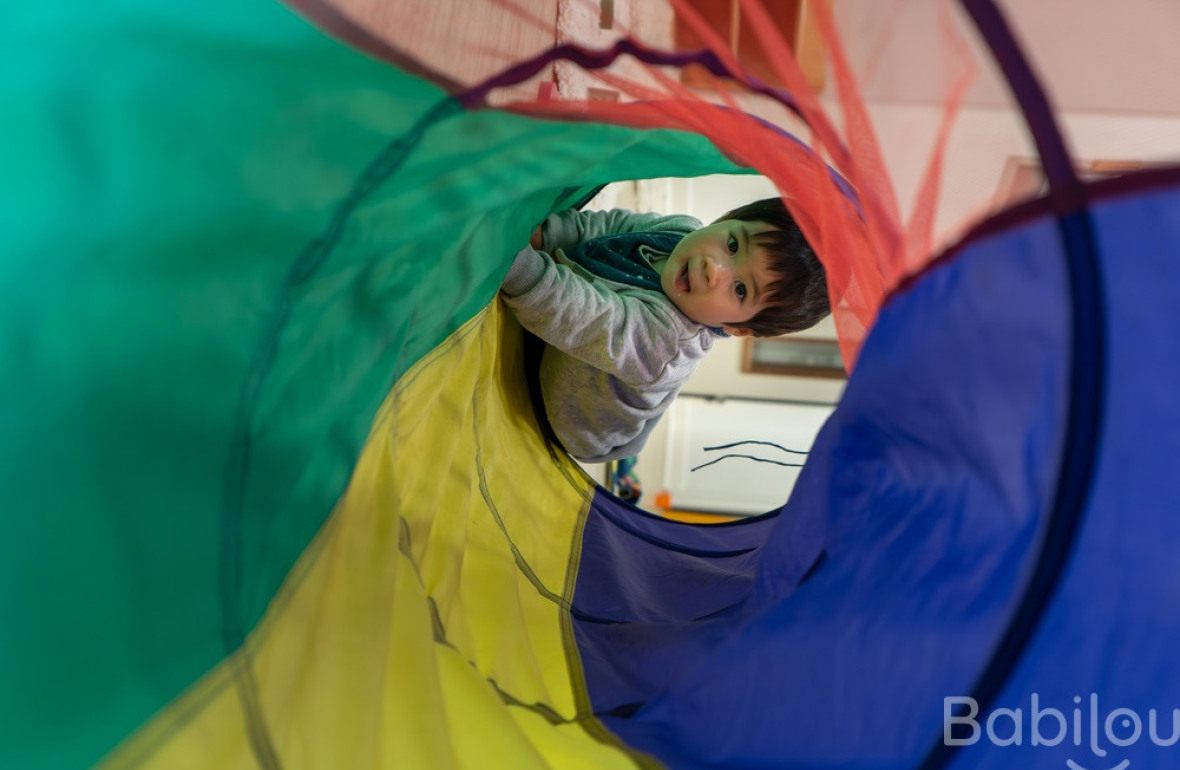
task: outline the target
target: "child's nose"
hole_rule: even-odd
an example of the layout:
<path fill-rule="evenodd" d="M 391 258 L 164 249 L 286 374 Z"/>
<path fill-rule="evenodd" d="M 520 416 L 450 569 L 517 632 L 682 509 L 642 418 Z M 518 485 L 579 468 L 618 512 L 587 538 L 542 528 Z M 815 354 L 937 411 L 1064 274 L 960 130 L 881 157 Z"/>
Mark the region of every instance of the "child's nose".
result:
<path fill-rule="evenodd" d="M 726 267 L 723 263 L 714 257 L 710 256 L 705 258 L 704 266 L 705 270 L 706 285 L 710 288 L 715 287 L 722 277 Z"/>

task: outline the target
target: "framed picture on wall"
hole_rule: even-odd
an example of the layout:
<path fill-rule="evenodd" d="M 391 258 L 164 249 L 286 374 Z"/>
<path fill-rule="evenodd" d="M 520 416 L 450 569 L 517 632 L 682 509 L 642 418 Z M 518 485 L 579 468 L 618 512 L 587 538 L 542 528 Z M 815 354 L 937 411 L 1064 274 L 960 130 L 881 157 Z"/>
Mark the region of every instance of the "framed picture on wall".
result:
<path fill-rule="evenodd" d="M 747 337 L 743 339 L 742 371 L 748 373 L 838 379 L 846 378 L 838 343 L 835 339 L 794 335 L 786 335 L 777 337 Z"/>
<path fill-rule="evenodd" d="M 1027 157 L 1012 156 L 1008 158 L 992 201 L 992 211 L 998 211 L 1009 205 L 1041 196 L 1047 192 L 1047 185 L 1039 160 Z M 1095 160 L 1078 160 L 1075 164 L 1075 171 L 1081 180 L 1088 181 L 1111 177 L 1166 164 L 1135 160 L 1099 159 Z"/>

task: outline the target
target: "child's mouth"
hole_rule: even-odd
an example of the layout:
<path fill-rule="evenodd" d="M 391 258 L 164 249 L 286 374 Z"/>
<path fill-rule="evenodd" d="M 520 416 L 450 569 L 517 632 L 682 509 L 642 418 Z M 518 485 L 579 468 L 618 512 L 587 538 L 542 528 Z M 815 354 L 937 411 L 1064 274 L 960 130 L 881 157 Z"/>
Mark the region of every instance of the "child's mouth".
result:
<path fill-rule="evenodd" d="M 678 290 L 687 293 L 691 293 L 691 286 L 688 275 L 688 265 L 685 263 L 677 274 L 675 285 Z"/>

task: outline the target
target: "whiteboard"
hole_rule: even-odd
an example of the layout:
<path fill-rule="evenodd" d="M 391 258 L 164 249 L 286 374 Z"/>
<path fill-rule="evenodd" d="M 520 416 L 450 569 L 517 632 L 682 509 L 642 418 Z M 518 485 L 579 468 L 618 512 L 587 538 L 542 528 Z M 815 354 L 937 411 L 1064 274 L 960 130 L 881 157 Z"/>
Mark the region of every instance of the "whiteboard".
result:
<path fill-rule="evenodd" d="M 718 399 L 684 395 L 677 399 L 667 413 L 668 440 L 664 476 L 672 509 L 748 515 L 759 514 L 776 509 L 786 501 L 801 469 L 736 457 L 721 458 L 726 455 L 751 455 L 768 460 L 793 463 L 805 462 L 806 455 L 789 453 L 774 447 L 756 444 L 743 444 L 724 449 L 706 449 L 745 441 L 764 441 L 802 452 L 809 451 L 820 429 L 834 409 L 833 405 L 741 399 Z"/>

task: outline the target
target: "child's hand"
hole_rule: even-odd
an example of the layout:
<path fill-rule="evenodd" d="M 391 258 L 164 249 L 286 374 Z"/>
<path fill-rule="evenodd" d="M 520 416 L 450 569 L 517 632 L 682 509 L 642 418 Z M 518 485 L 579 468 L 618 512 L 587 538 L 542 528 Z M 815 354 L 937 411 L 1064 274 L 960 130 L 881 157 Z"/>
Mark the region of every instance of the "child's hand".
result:
<path fill-rule="evenodd" d="M 538 225 L 534 230 L 530 238 L 529 245 L 534 249 L 539 250 L 543 248 L 543 240 L 542 225 Z"/>

